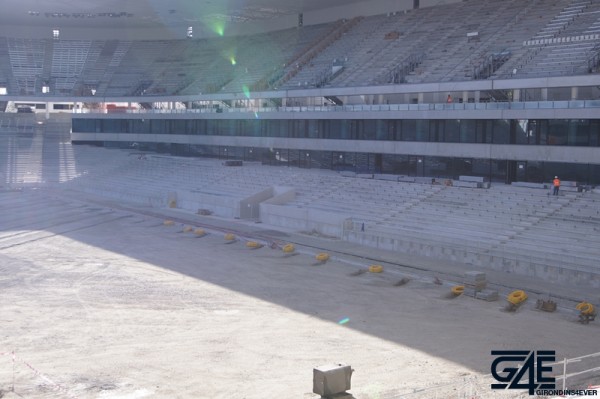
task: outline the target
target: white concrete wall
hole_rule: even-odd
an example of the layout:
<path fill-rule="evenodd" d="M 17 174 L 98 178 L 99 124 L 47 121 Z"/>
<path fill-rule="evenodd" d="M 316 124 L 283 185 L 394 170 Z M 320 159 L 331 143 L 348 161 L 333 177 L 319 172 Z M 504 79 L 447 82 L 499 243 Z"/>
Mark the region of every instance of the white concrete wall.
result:
<path fill-rule="evenodd" d="M 261 222 L 271 225 L 283 227 L 297 231 L 310 232 L 314 230 L 321 234 L 336 237 L 341 237 L 343 228 L 343 223 L 348 217 L 347 215 L 335 214 L 308 208 L 300 208 L 261 203 L 260 208 Z"/>
<path fill-rule="evenodd" d="M 291 187 L 281 186 L 276 186 L 273 188 L 274 196 L 266 201 L 264 202 L 267 204 L 279 205 L 283 205 L 292 201 L 296 198 L 296 192 L 295 188 Z"/>
<path fill-rule="evenodd" d="M 216 216 L 231 218 L 239 217 L 240 209 L 240 203 L 239 199 L 229 198 L 219 195 L 213 195 L 205 193 L 195 193 L 187 191 L 177 191 L 177 207 L 189 211 L 196 212 L 200 209 L 206 209 L 211 211 Z"/>
<path fill-rule="evenodd" d="M 271 187 L 263 190 L 241 200 L 239 206 L 239 218 L 253 218 L 255 215 L 258 216 L 259 210 L 255 207 L 258 207 L 260 203 L 269 199 L 274 196 L 274 189 Z"/>
<path fill-rule="evenodd" d="M 463 262 L 477 267 L 539 278 L 542 280 L 547 281 L 600 288 L 600 274 L 591 268 L 587 270 L 551 265 L 542 259 L 510 259 L 505 257 L 482 254 L 467 250 L 462 245 L 447 245 L 443 246 L 434 242 L 413 242 L 388 236 L 378 235 L 352 231 L 347 231 L 342 235 L 345 241 L 376 248 L 395 251 L 457 262 Z"/>

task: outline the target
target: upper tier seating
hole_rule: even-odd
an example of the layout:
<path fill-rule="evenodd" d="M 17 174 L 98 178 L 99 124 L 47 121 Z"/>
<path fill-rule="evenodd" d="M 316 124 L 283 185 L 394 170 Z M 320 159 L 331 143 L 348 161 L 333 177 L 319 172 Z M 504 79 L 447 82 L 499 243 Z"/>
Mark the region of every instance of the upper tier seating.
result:
<path fill-rule="evenodd" d="M 329 86 L 342 87 L 402 83 L 439 82 L 494 78 L 575 75 L 590 73 L 598 66 L 591 63 L 600 59 L 600 2 L 588 0 L 466 0 L 461 2 L 387 14 L 288 29 L 249 36 L 175 40 L 44 40 L 0 38 L 0 85 L 6 86 L 9 94 L 37 95 L 46 85 L 54 95 L 89 95 L 92 91 L 99 96 L 164 95 L 235 92 Z"/>

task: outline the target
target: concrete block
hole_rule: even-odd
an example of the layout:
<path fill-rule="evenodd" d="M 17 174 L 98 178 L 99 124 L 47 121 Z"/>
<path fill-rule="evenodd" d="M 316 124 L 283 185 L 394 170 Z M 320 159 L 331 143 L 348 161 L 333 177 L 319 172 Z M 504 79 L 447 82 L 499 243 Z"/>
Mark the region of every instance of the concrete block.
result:
<path fill-rule="evenodd" d="M 414 182 L 422 184 L 431 184 L 431 177 L 415 177 L 414 180 Z"/>
<path fill-rule="evenodd" d="M 494 301 L 498 300 L 498 291 L 489 289 L 487 289 L 476 293 L 476 298 L 479 299 L 487 301 Z"/>
<path fill-rule="evenodd" d="M 561 181 L 561 189 L 564 188 L 569 187 L 574 188 L 578 187 L 578 182 L 576 181 L 563 181 L 565 180 Z"/>
<path fill-rule="evenodd" d="M 373 174 L 357 174 L 356 176 L 357 178 L 368 179 L 373 179 Z"/>
<path fill-rule="evenodd" d="M 341 171 L 340 174 L 341 176 L 348 177 L 356 177 L 356 173 L 351 171 Z"/>
<path fill-rule="evenodd" d="M 520 182 L 519 182 L 512 182 L 511 185 L 519 187 L 534 188 L 547 189 L 549 186 L 545 184 L 541 183 Z"/>
<path fill-rule="evenodd" d="M 468 271 L 464 273 L 465 282 L 466 281 L 470 282 L 485 281 L 486 279 L 486 275 L 484 272 L 476 271 Z"/>
<path fill-rule="evenodd" d="M 573 192 L 578 192 L 582 191 L 580 187 L 574 186 L 563 186 L 561 182 L 560 191 L 566 192 L 564 191 Z"/>
<path fill-rule="evenodd" d="M 463 175 L 459 176 L 459 181 L 470 182 L 477 182 L 482 183 L 486 180 L 485 179 L 484 177 L 474 176 L 461 176 Z"/>
<path fill-rule="evenodd" d="M 413 183 L 415 182 L 415 178 L 414 177 L 402 176 L 398 176 L 398 181 L 401 182 L 408 182 Z"/>
<path fill-rule="evenodd" d="M 473 289 L 477 292 L 481 291 L 486 288 L 487 284 L 487 282 L 485 281 L 480 281 L 476 282 L 472 282 L 468 283 L 469 282 L 463 282 L 463 284 L 465 287 L 465 289 L 469 288 L 470 290 L 471 288 Z"/>
<path fill-rule="evenodd" d="M 383 174 L 375 174 L 374 177 L 374 179 L 381 180 L 394 181 L 398 181 L 398 177 L 397 175 Z"/>
<path fill-rule="evenodd" d="M 461 181 L 454 180 L 453 182 L 453 186 L 456 187 L 476 188 L 481 188 L 482 183 L 477 182 Z"/>
<path fill-rule="evenodd" d="M 345 392 L 347 390 L 351 389 L 351 375 L 353 371 L 349 365 L 341 364 L 332 364 L 328 365 L 324 365 L 313 369 L 313 393 L 326 397 Z"/>

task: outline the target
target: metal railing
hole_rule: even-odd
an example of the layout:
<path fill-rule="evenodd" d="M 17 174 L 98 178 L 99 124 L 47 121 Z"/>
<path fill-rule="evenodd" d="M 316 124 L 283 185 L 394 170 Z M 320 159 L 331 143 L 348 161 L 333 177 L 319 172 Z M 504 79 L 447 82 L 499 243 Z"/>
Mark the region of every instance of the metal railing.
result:
<path fill-rule="evenodd" d="M 395 104 L 361 105 L 324 106 L 250 107 L 214 108 L 210 107 L 193 109 L 139 109 L 117 110 L 87 109 L 74 109 L 72 113 L 117 113 L 140 114 L 162 114 L 227 113 L 308 112 L 365 112 L 424 111 L 458 111 L 481 110 L 513 110 L 546 109 L 575 109 L 600 108 L 600 100 L 575 100 L 571 101 L 544 101 L 510 102 L 464 103 L 436 103 L 414 104 Z"/>

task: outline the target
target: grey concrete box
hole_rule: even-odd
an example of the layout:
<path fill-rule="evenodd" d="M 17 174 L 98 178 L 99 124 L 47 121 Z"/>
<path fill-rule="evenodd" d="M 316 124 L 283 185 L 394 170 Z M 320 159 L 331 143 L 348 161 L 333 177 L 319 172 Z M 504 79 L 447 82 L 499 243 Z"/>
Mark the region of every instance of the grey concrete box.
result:
<path fill-rule="evenodd" d="M 374 177 L 374 179 L 380 180 L 393 181 L 398 181 L 398 177 L 397 175 L 383 174 L 375 174 Z"/>
<path fill-rule="evenodd" d="M 476 298 L 488 301 L 494 301 L 498 300 L 498 291 L 494 290 L 487 289 L 476 293 Z"/>
<path fill-rule="evenodd" d="M 464 281 L 463 284 L 465 287 L 465 289 L 473 289 L 476 291 L 480 291 L 486 288 L 487 287 L 487 283 L 486 281 L 468 282 Z"/>
<path fill-rule="evenodd" d="M 476 176 L 466 176 L 462 175 L 458 177 L 460 181 L 469 182 L 477 182 L 482 183 L 486 180 L 485 179 L 484 177 Z"/>
<path fill-rule="evenodd" d="M 547 189 L 549 185 L 541 183 L 520 182 L 512 182 L 511 185 L 519 187 L 538 188 L 543 189 Z"/>
<path fill-rule="evenodd" d="M 422 184 L 431 184 L 431 178 L 429 177 L 415 177 L 414 180 L 414 182 Z"/>
<path fill-rule="evenodd" d="M 399 182 L 408 182 L 413 183 L 415 182 L 415 178 L 413 177 L 403 176 L 399 176 L 398 179 Z"/>
<path fill-rule="evenodd" d="M 351 375 L 353 371 L 349 365 L 341 364 L 328 364 L 313 369 L 313 392 L 325 397 L 345 392 L 347 390 L 351 389 Z"/>
<path fill-rule="evenodd" d="M 485 281 L 486 279 L 486 275 L 484 272 L 474 271 L 468 271 L 464 273 L 464 278 L 466 282 L 474 282 Z"/>
<path fill-rule="evenodd" d="M 453 182 L 453 186 L 458 187 L 477 188 L 481 188 L 482 183 L 477 182 L 461 181 L 454 180 Z"/>

